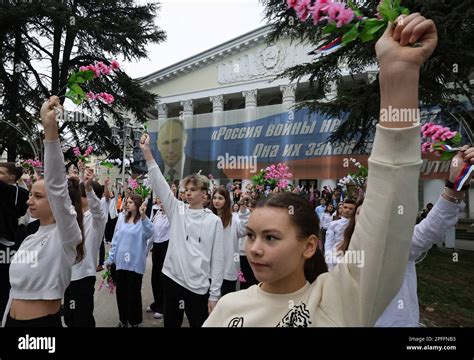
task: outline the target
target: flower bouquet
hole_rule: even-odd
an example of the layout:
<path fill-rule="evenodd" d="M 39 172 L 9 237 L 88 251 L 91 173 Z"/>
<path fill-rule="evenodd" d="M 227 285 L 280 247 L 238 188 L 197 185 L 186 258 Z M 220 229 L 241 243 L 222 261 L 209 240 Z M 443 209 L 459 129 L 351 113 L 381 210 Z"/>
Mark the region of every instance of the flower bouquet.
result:
<path fill-rule="evenodd" d="M 434 153 L 438 156 L 440 156 L 440 160 L 449 160 L 453 158 L 458 150 L 462 140 L 460 135 L 457 131 L 452 131 L 448 128 L 440 125 L 436 125 L 432 123 L 426 123 L 421 127 L 422 137 L 425 141 L 421 144 L 421 151 L 424 153 L 428 153 L 428 151 Z"/>
<path fill-rule="evenodd" d="M 110 268 L 106 268 L 106 269 L 102 275 L 102 279 L 98 289 L 100 291 L 103 287 L 107 287 L 109 291 L 110 294 L 113 294 L 115 289 L 115 284 L 113 279 L 112 276 Z"/>
<path fill-rule="evenodd" d="M 368 175 L 368 168 L 362 165 L 355 159 L 351 157 L 350 161 L 359 169 L 355 172 L 351 172 L 343 178 L 339 180 L 338 184 L 347 195 L 352 198 L 357 198 L 359 194 L 356 194 L 363 192 L 365 187 L 366 182 Z"/>
<path fill-rule="evenodd" d="M 79 147 L 74 147 L 73 149 L 73 153 L 76 157 L 76 159 L 82 161 L 83 163 L 87 163 L 89 162 L 87 157 L 91 155 L 93 153 L 94 149 L 92 146 L 88 146 L 83 155 Z"/>
<path fill-rule="evenodd" d="M 367 42 L 380 37 L 386 27 L 388 22 L 394 22 L 401 14 L 408 15 L 410 10 L 401 6 L 401 0 L 381 0 L 377 8 L 378 12 L 371 18 L 365 16 L 359 8 L 350 0 L 347 3 L 330 0 L 287 0 L 288 8 L 294 10 L 299 20 L 304 22 L 311 18 L 315 26 L 324 26 L 322 30 L 324 34 L 332 34 L 331 40 L 318 49 L 317 52 L 333 50 L 337 47 L 343 46 L 358 39 L 363 42 Z"/>
<path fill-rule="evenodd" d="M 113 96 L 110 94 L 103 92 L 96 94 L 90 91 L 86 94 L 81 86 L 94 79 L 103 76 L 109 76 L 120 69 L 120 65 L 116 60 L 112 60 L 109 67 L 100 61 L 96 63 L 85 66 L 80 66 L 79 71 L 75 71 L 69 76 L 67 84 L 67 90 L 65 97 L 69 98 L 74 104 L 78 105 L 82 103 L 86 98 L 91 101 L 100 101 L 106 104 L 112 104 L 115 100 Z"/>
<path fill-rule="evenodd" d="M 32 183 L 33 183 L 37 180 L 42 177 L 44 169 L 43 168 L 43 164 L 40 160 L 36 159 L 28 159 L 24 161 L 19 165 L 23 168 L 24 173 L 28 174 Z"/>
<path fill-rule="evenodd" d="M 256 190 L 261 196 L 268 186 L 272 191 L 276 188 L 283 191 L 287 189 L 289 184 L 288 180 L 292 178 L 293 174 L 289 172 L 289 168 L 286 164 L 278 163 L 280 164 L 268 166 L 266 169 L 261 169 L 257 175 L 252 176 L 252 180 Z"/>
<path fill-rule="evenodd" d="M 421 149 L 422 153 L 432 152 L 439 156 L 441 160 L 451 160 L 457 153 L 459 151 L 462 140 L 460 133 L 453 131 L 446 127 L 440 125 L 436 125 L 432 123 L 426 123 L 421 127 L 422 134 L 422 138 L 427 141 L 422 142 Z M 464 163 L 463 169 L 454 182 L 455 187 L 457 191 L 460 191 L 469 178 L 471 173 L 474 171 L 474 166 L 467 163 Z"/>
<path fill-rule="evenodd" d="M 136 179 L 129 179 L 128 182 L 129 187 L 131 187 L 134 192 L 142 197 L 143 200 L 145 201 L 151 192 L 151 188 L 148 184 L 148 181 L 144 180 L 140 185 Z M 136 178 L 139 179 L 140 177 Z"/>

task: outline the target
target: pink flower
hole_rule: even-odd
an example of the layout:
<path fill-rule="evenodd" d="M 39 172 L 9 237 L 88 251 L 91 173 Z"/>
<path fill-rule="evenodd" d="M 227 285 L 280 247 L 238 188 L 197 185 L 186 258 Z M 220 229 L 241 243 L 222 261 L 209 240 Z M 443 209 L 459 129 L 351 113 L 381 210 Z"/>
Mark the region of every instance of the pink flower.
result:
<path fill-rule="evenodd" d="M 315 25 L 321 20 L 324 18 L 322 15 L 327 15 L 327 11 L 329 7 L 330 2 L 327 0 L 320 0 L 315 2 L 313 6 L 309 8 L 311 12 L 311 14 L 313 18 L 313 22 Z"/>
<path fill-rule="evenodd" d="M 95 94 L 91 91 L 89 91 L 86 95 L 87 98 L 92 101 L 96 100 L 97 96 L 96 94 Z"/>
<path fill-rule="evenodd" d="M 106 66 L 104 67 L 102 67 L 101 70 L 102 74 L 105 75 L 110 75 L 111 71 L 111 68 L 110 68 Z"/>
<path fill-rule="evenodd" d="M 120 68 L 120 63 L 119 65 L 118 61 L 114 60 L 111 61 L 111 67 L 113 71 L 114 69 L 114 71 Z"/>
<path fill-rule="evenodd" d="M 337 18 L 338 20 L 336 27 L 339 28 L 346 24 L 350 23 L 353 20 L 354 16 L 354 12 L 349 8 L 347 8 L 342 11 L 339 14 Z"/>
<path fill-rule="evenodd" d="M 79 71 L 87 71 L 90 69 L 86 66 L 81 66 L 79 69 Z"/>
<path fill-rule="evenodd" d="M 311 0 L 300 0 L 298 4 L 297 4 L 295 8 L 297 17 L 302 21 L 308 20 L 307 19 L 309 14 L 309 10 L 308 7 L 311 3 Z"/>
<path fill-rule="evenodd" d="M 109 104 L 113 103 L 115 99 L 114 98 L 112 95 L 104 92 L 102 92 L 97 95 L 97 98 L 103 102 L 104 103 Z"/>
<path fill-rule="evenodd" d="M 433 144 L 429 142 L 425 142 L 424 144 L 423 142 L 421 149 L 422 153 L 425 153 L 426 154 L 431 147 L 432 145 Z"/>
<path fill-rule="evenodd" d="M 328 11 L 329 19 L 334 22 L 337 21 L 339 16 L 341 12 L 343 12 L 345 8 L 344 4 L 337 2 L 329 4 L 328 9 Z"/>
<path fill-rule="evenodd" d="M 287 0 L 288 9 L 289 8 L 295 8 L 299 0 Z"/>
<path fill-rule="evenodd" d="M 139 185 L 138 186 L 138 182 L 135 179 L 131 178 L 128 181 L 129 188 L 130 186 L 132 189 L 133 190 L 137 189 Z"/>
<path fill-rule="evenodd" d="M 79 156 L 81 155 L 81 151 L 80 151 L 79 147 L 75 147 L 74 149 L 73 147 L 73 152 L 75 156 Z"/>
<path fill-rule="evenodd" d="M 85 156 L 89 156 L 93 151 L 94 150 L 92 146 L 89 146 L 86 150 L 84 154 Z"/>

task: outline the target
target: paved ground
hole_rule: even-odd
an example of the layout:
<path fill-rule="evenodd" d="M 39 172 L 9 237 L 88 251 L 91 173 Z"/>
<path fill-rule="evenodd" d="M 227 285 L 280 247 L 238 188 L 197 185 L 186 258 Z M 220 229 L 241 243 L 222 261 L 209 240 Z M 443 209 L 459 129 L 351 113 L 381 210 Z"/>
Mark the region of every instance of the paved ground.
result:
<path fill-rule="evenodd" d="M 102 272 L 97 273 L 96 281 L 95 304 L 94 315 L 97 327 L 115 327 L 119 322 L 118 311 L 115 293 L 110 295 L 108 288 L 104 287 L 99 291 L 97 290 L 102 280 Z M 143 318 L 143 327 L 163 327 L 163 320 L 154 319 L 153 313 L 147 313 L 145 310 L 153 301 L 151 286 L 151 270 L 152 268 L 151 253 L 147 257 L 147 263 L 146 272 L 143 279 L 142 286 Z M 188 327 L 189 325 L 186 316 L 183 322 L 183 327 Z M 106 252 L 109 248 L 109 245 L 106 245 Z"/>

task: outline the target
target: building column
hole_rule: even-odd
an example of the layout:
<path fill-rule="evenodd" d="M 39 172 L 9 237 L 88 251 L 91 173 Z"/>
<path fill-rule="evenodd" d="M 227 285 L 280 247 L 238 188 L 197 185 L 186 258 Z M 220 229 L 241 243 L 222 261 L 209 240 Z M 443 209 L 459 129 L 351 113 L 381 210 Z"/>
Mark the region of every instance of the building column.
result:
<path fill-rule="evenodd" d="M 210 100 L 213 106 L 213 124 L 219 124 L 222 122 L 224 114 L 224 97 L 221 93 L 221 95 L 212 96 L 211 95 Z"/>
<path fill-rule="evenodd" d="M 280 86 L 280 89 L 282 93 L 282 103 L 285 110 L 290 110 L 293 106 L 295 103 L 295 96 L 297 84 L 287 84 L 289 85 L 284 85 Z"/>
<path fill-rule="evenodd" d="M 167 104 L 163 103 L 158 103 L 156 107 L 158 112 L 158 127 L 156 130 L 157 132 L 161 125 L 165 123 L 168 117 L 168 111 L 169 109 Z"/>
<path fill-rule="evenodd" d="M 194 104 L 192 99 L 188 99 L 190 100 L 185 100 L 180 102 L 180 105 L 184 107 L 182 111 L 180 111 L 180 117 L 179 115 L 180 120 L 184 121 L 184 122 L 193 120 L 192 119 L 192 117 L 194 113 Z"/>
<path fill-rule="evenodd" d="M 257 89 L 247 91 L 243 91 L 242 94 L 243 95 L 245 99 L 246 121 L 251 121 L 256 119 L 257 111 Z"/>
<path fill-rule="evenodd" d="M 168 117 L 168 105 L 164 103 L 158 103 L 157 107 L 158 113 L 158 121 L 163 121 L 167 119 Z"/>

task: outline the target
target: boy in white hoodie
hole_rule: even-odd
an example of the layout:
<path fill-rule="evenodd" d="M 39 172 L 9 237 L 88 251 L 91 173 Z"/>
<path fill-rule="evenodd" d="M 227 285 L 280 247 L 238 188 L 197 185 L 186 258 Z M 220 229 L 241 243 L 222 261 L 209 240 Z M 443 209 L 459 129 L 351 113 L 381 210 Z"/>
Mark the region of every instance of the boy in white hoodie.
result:
<path fill-rule="evenodd" d="M 201 327 L 216 304 L 220 296 L 220 289 L 223 281 L 224 267 L 223 228 L 222 221 L 208 209 L 203 208 L 204 196 L 207 192 L 209 182 L 207 178 L 201 175 L 190 175 L 183 180 L 186 191 L 187 204 L 176 199 L 154 159 L 150 149 L 150 139 L 148 134 L 143 134 L 140 145 L 146 159 L 153 191 L 161 200 L 163 208 L 168 216 L 171 226 L 169 243 L 165 260 L 163 267 L 165 296 L 164 301 L 164 327 L 181 327 L 185 311 L 191 327 Z"/>

